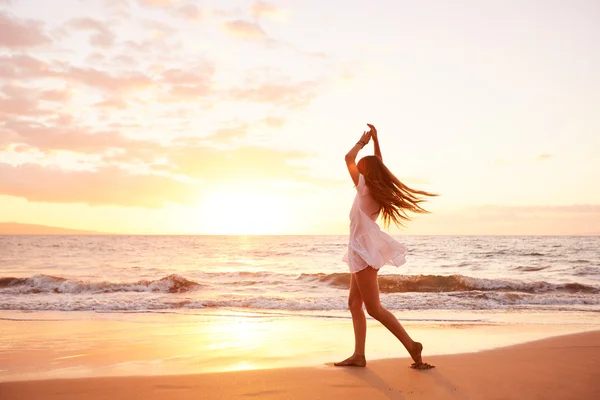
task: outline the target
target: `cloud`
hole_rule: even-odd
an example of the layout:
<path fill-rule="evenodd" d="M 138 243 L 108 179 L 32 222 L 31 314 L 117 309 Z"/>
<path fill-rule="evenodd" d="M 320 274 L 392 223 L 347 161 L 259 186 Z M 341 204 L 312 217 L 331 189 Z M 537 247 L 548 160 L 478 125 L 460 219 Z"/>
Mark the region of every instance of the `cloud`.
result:
<path fill-rule="evenodd" d="M 123 109 L 127 108 L 127 104 L 122 98 L 118 97 L 109 97 L 99 102 L 94 104 L 95 107 L 110 109 Z"/>
<path fill-rule="evenodd" d="M 206 140 L 213 141 L 219 143 L 225 143 L 230 141 L 234 139 L 239 139 L 245 137 L 250 126 L 249 124 L 242 123 L 235 125 L 218 129 L 215 133 L 205 138 Z"/>
<path fill-rule="evenodd" d="M 232 140 L 242 138 L 251 127 L 249 123 L 241 122 L 220 128 L 204 138 L 189 137 L 175 138 L 170 145 L 147 140 L 138 140 L 125 136 L 117 129 L 94 129 L 88 126 L 78 124 L 70 114 L 62 114 L 55 118 L 42 122 L 9 118 L 0 124 L 0 144 L 7 146 L 25 145 L 45 153 L 61 150 L 74 152 L 87 155 L 100 155 L 102 163 L 149 166 L 158 162 L 171 166 L 163 168 L 188 177 L 208 179 L 275 179 L 291 181 L 315 181 L 308 174 L 308 168 L 301 164 L 308 164 L 312 156 L 305 152 L 253 146 L 245 146 L 223 150 L 212 147 L 208 144 L 229 144 Z M 115 103 L 97 105 L 106 107 L 119 105 Z"/>
<path fill-rule="evenodd" d="M 130 15 L 130 4 L 128 1 L 118 0 L 104 0 L 104 8 L 111 16 L 121 20 L 125 20 L 129 19 Z"/>
<path fill-rule="evenodd" d="M 71 98 L 71 90 L 63 90 L 55 89 L 53 90 L 44 90 L 39 93 L 39 98 L 42 100 L 53 102 L 63 103 L 67 101 Z"/>
<path fill-rule="evenodd" d="M 0 136 L 11 137 L 11 143 L 25 144 L 45 152 L 60 150 L 77 152 L 89 154 L 101 154 L 112 148 L 125 148 L 135 145 L 136 141 L 127 138 L 119 132 L 114 130 L 109 130 L 93 132 L 90 128 L 75 125 L 70 115 L 61 114 L 52 121 L 43 123 L 29 120 L 13 119 L 6 120 L 0 127 Z"/>
<path fill-rule="evenodd" d="M 5 116 L 11 115 L 24 116 L 35 116 L 48 115 L 54 112 L 51 110 L 40 108 L 38 98 L 44 95 L 44 93 L 34 89 L 13 85 L 6 85 L 0 88 L 0 115 Z"/>
<path fill-rule="evenodd" d="M 147 20 L 142 23 L 144 28 L 148 29 L 155 39 L 174 35 L 179 30 L 168 25 L 158 21 L 152 20 Z"/>
<path fill-rule="evenodd" d="M 49 68 L 47 63 L 27 55 L 0 55 L 0 78 L 37 78 L 49 76 Z"/>
<path fill-rule="evenodd" d="M 202 13 L 200 9 L 194 4 L 189 3 L 175 8 L 171 11 L 171 15 L 191 21 L 199 21 L 202 17 Z"/>
<path fill-rule="evenodd" d="M 167 69 L 161 73 L 160 81 L 169 87 L 169 92 L 173 97 L 169 100 L 183 101 L 201 97 L 205 97 L 212 94 L 212 79 L 215 69 L 211 64 L 208 63 L 191 67 L 189 71 L 175 68 Z"/>
<path fill-rule="evenodd" d="M 0 193 L 5 195 L 22 197 L 30 201 L 60 203 L 85 203 L 91 205 L 109 205 L 154 208 L 162 207 L 166 203 L 187 203 L 191 201 L 194 187 L 167 177 L 155 175 L 134 175 L 115 167 L 108 167 L 100 168 L 96 171 L 74 171 L 66 170 L 55 167 L 45 167 L 35 164 L 25 164 L 18 166 L 0 163 Z"/>
<path fill-rule="evenodd" d="M 82 84 L 105 91 L 112 92 L 121 92 L 134 89 L 141 89 L 152 85 L 152 80 L 144 74 L 139 72 L 122 72 L 117 76 L 112 75 L 104 71 L 92 68 L 70 67 L 63 71 L 54 71 L 48 76 L 65 79 L 64 80 Z"/>
<path fill-rule="evenodd" d="M 27 98 L 0 98 L 0 115 L 4 116 L 9 115 L 21 115 L 34 116 L 38 115 L 47 114 L 47 112 L 43 111 L 38 108 L 39 103 L 35 100 Z"/>
<path fill-rule="evenodd" d="M 229 94 L 235 101 L 247 101 L 261 103 L 271 103 L 279 105 L 285 105 L 292 108 L 300 108 L 309 104 L 316 96 L 316 90 L 317 83 L 313 81 L 307 81 L 295 83 L 264 83 L 258 86 L 250 88 L 233 89 Z"/>
<path fill-rule="evenodd" d="M 20 20 L 12 17 L 8 14 L 4 12 L 0 12 L 0 47 L 15 48 L 26 48 L 38 46 L 50 43 L 52 41 L 45 34 L 42 29 L 43 23 L 33 20 Z"/>
<path fill-rule="evenodd" d="M 228 21 L 223 24 L 225 31 L 232 36 L 237 37 L 248 39 L 257 40 L 263 39 L 267 37 L 266 33 L 263 30 L 259 25 L 253 22 L 241 20 L 234 20 L 232 21 Z"/>
<path fill-rule="evenodd" d="M 263 1 L 259 1 L 251 4 L 250 10 L 254 18 L 258 19 L 264 16 L 274 17 L 278 16 L 282 13 L 278 8 L 271 4 Z"/>
<path fill-rule="evenodd" d="M 180 2 L 182 0 L 139 0 L 140 4 L 147 6 L 154 7 L 166 7 Z"/>
<path fill-rule="evenodd" d="M 115 42 L 115 35 L 104 23 L 99 20 L 91 18 L 77 18 L 69 20 L 65 25 L 65 29 L 72 29 L 84 31 L 91 31 L 96 33 L 90 37 L 90 43 L 93 45 L 104 48 L 109 48 L 114 46 Z"/>
<path fill-rule="evenodd" d="M 24 55 L 11 56 L 3 54 L 0 58 L 0 78 L 24 79 L 47 78 L 57 79 L 63 81 L 78 83 L 109 92 L 120 92 L 147 87 L 152 84 L 152 80 L 145 74 L 138 72 L 121 72 L 116 76 L 105 71 L 93 68 L 79 67 L 64 63 L 56 63 L 52 65 L 32 57 Z"/>
<path fill-rule="evenodd" d="M 553 155 L 543 153 L 539 155 L 534 158 L 534 161 L 542 161 L 550 159 L 552 156 Z"/>

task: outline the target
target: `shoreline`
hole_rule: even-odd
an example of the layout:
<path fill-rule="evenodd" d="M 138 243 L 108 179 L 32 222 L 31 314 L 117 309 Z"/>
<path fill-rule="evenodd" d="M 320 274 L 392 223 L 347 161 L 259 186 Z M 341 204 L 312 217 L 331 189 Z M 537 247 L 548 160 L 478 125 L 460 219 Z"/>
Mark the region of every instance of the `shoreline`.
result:
<path fill-rule="evenodd" d="M 477 352 L 423 357 L 426 361 L 436 365 L 434 370 L 416 371 L 406 367 L 411 363 L 407 357 L 369 361 L 366 368 L 341 368 L 324 365 L 320 366 L 157 376 L 135 375 L 116 377 L 103 377 L 6 382 L 0 384 L 1 397 L 13 399 L 57 399 L 61 398 L 118 399 L 133 398 L 158 399 L 187 399 L 196 398 L 233 399 L 255 397 L 266 399 L 344 398 L 349 400 L 358 399 L 481 399 L 492 398 L 515 399 L 537 398 L 552 399 L 592 399 L 600 395 L 600 329 L 589 332 L 558 336 L 505 347 Z"/>
<path fill-rule="evenodd" d="M 346 358 L 353 348 L 352 321 L 347 313 L 321 314 L 286 314 L 267 312 L 259 313 L 240 310 L 208 310 L 204 312 L 180 313 L 10 312 L 0 312 L 0 330 L 3 334 L 0 350 L 0 382 L 63 378 L 111 377 L 143 374 L 155 376 L 318 366 Z M 415 311 L 395 313 L 412 337 L 425 345 L 424 360 L 433 356 L 474 353 L 560 335 L 600 330 L 600 315 L 585 313 L 461 312 Z M 395 359 L 409 356 L 398 340 L 376 321 L 368 317 L 367 360 Z"/>

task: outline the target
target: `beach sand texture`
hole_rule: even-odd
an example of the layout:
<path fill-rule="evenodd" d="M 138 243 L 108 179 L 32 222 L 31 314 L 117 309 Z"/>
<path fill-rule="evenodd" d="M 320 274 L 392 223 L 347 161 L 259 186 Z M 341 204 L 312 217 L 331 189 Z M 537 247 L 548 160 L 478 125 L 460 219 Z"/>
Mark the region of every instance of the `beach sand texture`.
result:
<path fill-rule="evenodd" d="M 426 357 L 426 361 L 435 364 L 437 368 L 426 371 L 416 371 L 409 368 L 410 360 L 405 358 L 371 361 L 366 368 L 338 368 L 328 365 L 311 367 L 240 371 L 187 375 L 110 377 L 9 382 L 0 384 L 0 398 L 4 400 L 63 399 L 174 399 L 345 399 L 349 400 L 358 399 L 459 399 L 463 400 L 496 399 L 600 399 L 600 330 L 550 338 L 522 344 L 480 352 Z"/>

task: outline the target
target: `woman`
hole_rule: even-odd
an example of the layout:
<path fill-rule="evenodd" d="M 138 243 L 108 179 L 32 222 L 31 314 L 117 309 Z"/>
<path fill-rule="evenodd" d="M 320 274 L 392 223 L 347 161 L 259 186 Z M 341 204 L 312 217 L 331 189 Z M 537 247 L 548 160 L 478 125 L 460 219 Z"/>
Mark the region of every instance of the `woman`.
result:
<path fill-rule="evenodd" d="M 427 213 L 419 204 L 424 201 L 418 196 L 436 196 L 434 194 L 409 188 L 400 182 L 387 168 L 383 163 L 376 128 L 368 123 L 370 130 L 365 132 L 360 139 L 345 157 L 348 170 L 356 186 L 357 192 L 350 214 L 350 234 L 348 250 L 343 259 L 350 267 L 351 277 L 348 304 L 351 312 L 354 329 L 355 341 L 354 354 L 346 360 L 333 364 L 337 366 L 351 366 L 362 367 L 366 366 L 365 351 L 366 329 L 366 319 L 363 309 L 363 303 L 369 315 L 379 321 L 401 341 L 415 362 L 410 367 L 418 369 L 428 369 L 434 367 L 422 361 L 421 354 L 423 348 L 422 344 L 413 340 L 392 313 L 382 307 L 380 303 L 377 275 L 379 269 L 385 264 L 400 266 L 405 263 L 406 247 L 381 230 L 375 221 L 381 213 L 386 227 L 393 221 L 397 226 L 410 219 L 406 212 Z M 375 155 L 363 157 L 356 165 L 355 160 L 359 151 L 373 138 Z"/>

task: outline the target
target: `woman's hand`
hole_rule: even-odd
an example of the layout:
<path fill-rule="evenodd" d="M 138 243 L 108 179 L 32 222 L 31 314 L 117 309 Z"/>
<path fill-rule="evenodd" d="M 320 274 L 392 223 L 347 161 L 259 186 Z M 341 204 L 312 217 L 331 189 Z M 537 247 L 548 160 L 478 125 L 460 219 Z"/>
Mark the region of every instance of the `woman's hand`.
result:
<path fill-rule="evenodd" d="M 364 145 L 368 144 L 371 138 L 371 131 L 364 131 L 364 132 L 360 139 L 360 142 L 364 143 Z"/>
<path fill-rule="evenodd" d="M 377 138 L 377 131 L 373 124 L 366 124 L 368 125 L 370 129 L 371 136 L 375 141 Z"/>
<path fill-rule="evenodd" d="M 373 124 L 366 124 L 370 127 L 370 131 L 369 131 L 374 142 L 374 150 L 375 156 L 379 158 L 382 162 L 382 157 L 378 139 L 377 135 L 377 131 Z"/>

